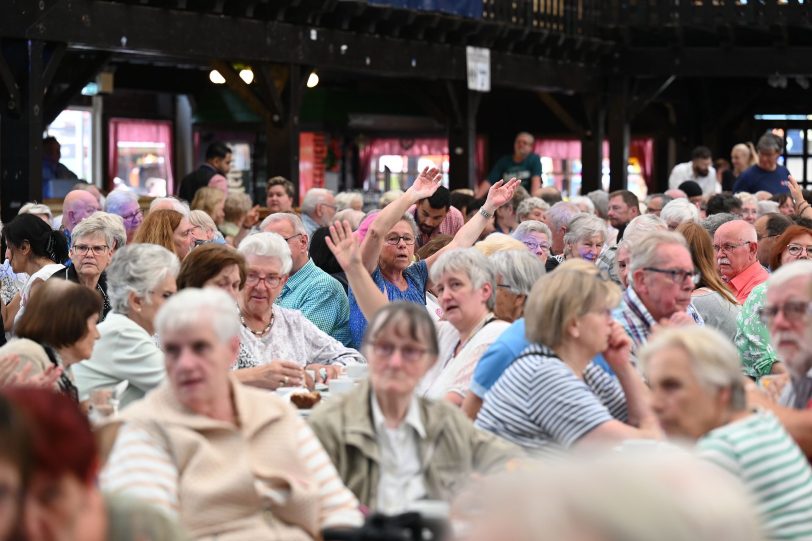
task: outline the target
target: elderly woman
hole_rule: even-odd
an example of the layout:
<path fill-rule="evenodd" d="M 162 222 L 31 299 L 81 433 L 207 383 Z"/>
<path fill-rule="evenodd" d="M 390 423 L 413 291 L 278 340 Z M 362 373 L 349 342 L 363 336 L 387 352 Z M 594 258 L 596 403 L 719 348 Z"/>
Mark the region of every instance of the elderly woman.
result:
<path fill-rule="evenodd" d="M 754 226 L 758 216 L 758 201 L 754 195 L 746 192 L 740 192 L 734 195 L 742 202 L 742 211 L 741 218 Z"/>
<path fill-rule="evenodd" d="M 106 219 L 97 212 L 76 225 L 72 231 L 71 240 L 70 257 L 73 264 L 53 274 L 50 279 L 63 279 L 78 283 L 90 289 L 98 292 L 103 300 L 103 310 L 99 318 L 104 321 L 111 309 L 107 288 L 107 281 L 105 271 L 111 260 L 115 241 L 112 229 Z"/>
<path fill-rule="evenodd" d="M 812 539 L 812 470 L 804 455 L 776 417 L 770 411 L 749 411 L 739 363 L 734 346 L 717 331 L 704 327 L 687 327 L 666 330 L 655 335 L 639 353 L 651 388 L 652 407 L 668 437 L 695 442 L 700 455 L 741 479 L 754 498 L 768 539 Z"/>
<path fill-rule="evenodd" d="M 184 290 L 165 304 L 155 321 L 165 357 L 167 379 L 156 390 L 121 414 L 121 425 L 101 479 L 102 488 L 108 493 L 128 495 L 151 502 L 179 520 L 194 539 L 249 540 L 280 539 L 299 541 L 320 539 L 321 530 L 328 527 L 359 526 L 362 521 L 357 501 L 341 482 L 318 440 L 291 407 L 270 393 L 242 385 L 228 372 L 238 356 L 241 331 L 237 306 L 225 292 L 209 288 Z"/>
<path fill-rule="evenodd" d="M 246 275 L 246 266 L 245 259 L 239 251 L 227 245 L 207 244 L 192 251 L 182 263 L 177 279 L 178 290 L 190 288 L 216 287 L 223 290 L 238 303 L 240 299 L 240 293 L 245 285 Z"/>
<path fill-rule="evenodd" d="M 258 233 L 245 238 L 239 246 L 239 252 L 245 257 L 247 274 L 244 288 L 240 300 L 240 331 L 245 350 L 239 357 L 237 365 L 237 375 L 243 382 L 272 389 L 282 386 L 298 386 L 304 383 L 304 369 L 314 370 L 318 381 L 336 377 L 342 365 L 366 362 L 356 350 L 346 347 L 311 323 L 300 311 L 281 307 L 274 304 L 286 281 L 292 265 L 292 261 L 289 244 L 277 233 Z"/>
<path fill-rule="evenodd" d="M 379 212 L 369 227 L 361 248 L 362 261 L 365 269 L 371 275 L 378 289 L 385 292 L 390 301 L 403 300 L 425 305 L 425 292 L 430 268 L 442 252 L 457 248 L 471 246 L 477 239 L 497 208 L 510 201 L 519 182 L 515 179 L 497 182 L 490 188 L 487 199 L 481 208 L 460 230 L 447 246 L 424 261 L 413 263 L 417 227 L 408 209 L 422 199 L 428 198 L 437 190 L 441 176 L 439 170 L 426 168 L 403 195 Z M 353 344 L 360 344 L 366 325 L 366 320 L 351 290 L 350 295 L 350 329 Z"/>
<path fill-rule="evenodd" d="M 31 300 L 26 311 L 18 320 L 15 328 L 17 337 L 0 348 L 0 356 L 15 355 L 21 360 L 17 368 L 29 375 L 45 374 L 54 378 L 57 388 L 75 401 L 79 398 L 76 387 L 69 375 L 83 360 L 89 358 L 94 350 L 94 345 L 99 337 L 97 326 L 102 304 L 100 296 L 93 291 L 74 283 L 54 280 L 41 286 Z"/>
<path fill-rule="evenodd" d="M 545 201 L 538 197 L 528 197 L 520 203 L 516 210 L 516 214 L 518 222 L 521 223 L 528 220 L 533 220 L 547 223 L 546 222 L 546 211 L 550 209 L 550 205 Z"/>
<path fill-rule="evenodd" d="M 100 338 L 89 360 L 74 368 L 74 374 L 81 398 L 86 398 L 91 390 L 115 386 L 125 381 L 129 384 L 119 400 L 122 407 L 142 397 L 164 379 L 163 354 L 157 346 L 153 337 L 155 333 L 154 319 L 158 310 L 168 298 L 176 292 L 176 277 L 178 273 L 179 263 L 176 256 L 164 248 L 151 244 L 134 244 L 121 249 L 116 253 L 108 270 L 108 291 L 113 310 L 99 327 Z"/>
<path fill-rule="evenodd" d="M 438 361 L 437 337 L 433 321 L 424 308 L 412 303 L 399 302 L 386 305 L 371 318 L 362 350 L 369 362 L 369 380 L 353 393 L 342 397 L 338 402 L 318 407 L 310 418 L 310 424 L 327 452 L 345 484 L 365 506 L 384 514 L 396 514 L 406 511 L 418 500 L 451 500 L 476 471 L 490 471 L 502 466 L 515 452 L 511 447 L 487 434 L 477 431 L 461 413 L 441 402 L 420 398 L 416 390 L 422 378 Z"/>
<path fill-rule="evenodd" d="M 531 253 L 538 257 L 542 263 L 546 263 L 550 254 L 551 240 L 552 234 L 548 226 L 544 222 L 533 220 L 526 220 L 521 222 L 515 230 L 511 234 L 512 237 L 521 241 Z"/>
<path fill-rule="evenodd" d="M 605 221 L 593 214 L 586 214 L 582 213 L 571 220 L 564 236 L 564 259 L 579 258 L 596 264 L 602 251 L 607 238 L 607 229 Z"/>
<path fill-rule="evenodd" d="M 666 222 L 669 230 L 676 230 L 679 225 L 688 222 L 699 222 L 699 211 L 696 206 L 686 199 L 674 199 L 665 205 L 659 216 Z"/>
<path fill-rule="evenodd" d="M 534 454 L 593 444 L 613 444 L 625 440 L 660 436 L 657 423 L 647 403 L 649 392 L 630 360 L 631 341 L 620 325 L 612 319 L 611 312 L 621 295 L 614 283 L 565 264 L 539 280 L 533 288 L 525 308 L 526 334 L 531 344 L 509 367 L 485 396 L 484 404 L 476 420 L 476 426 L 517 444 Z M 600 352 L 617 376 L 612 377 L 591 361 Z"/>
<path fill-rule="evenodd" d="M 786 372 L 770 340 L 769 330 L 759 317 L 759 311 L 764 306 L 767 286 L 766 282 L 755 287 L 751 292 L 744 304 L 736 322 L 735 343 L 739 352 L 745 374 L 756 379 L 769 374 Z M 774 272 L 782 266 L 794 261 L 812 259 L 812 229 L 798 225 L 791 225 L 774 242 L 770 256 L 770 269 Z"/>
<path fill-rule="evenodd" d="M 209 243 L 226 244 L 223 236 L 219 231 L 215 223 L 208 214 L 201 210 L 191 210 L 189 216 L 189 220 L 193 227 L 192 233 L 194 246 L 199 246 L 203 244 Z"/>
<path fill-rule="evenodd" d="M 122 218 L 127 237 L 127 242 L 132 242 L 136 232 L 143 221 L 144 217 L 139 204 L 137 193 L 130 190 L 120 189 L 116 189 L 109 193 L 106 200 L 105 208 L 107 212 L 114 214 Z"/>
<path fill-rule="evenodd" d="M 226 196 L 222 190 L 211 187 L 202 187 L 195 192 L 195 196 L 190 206 L 190 210 L 200 210 L 209 215 L 216 225 L 222 224 L 224 220 L 224 207 Z"/>
<path fill-rule="evenodd" d="M 186 215 L 174 210 L 161 209 L 151 211 L 147 216 L 133 239 L 133 243 L 146 243 L 159 245 L 172 252 L 181 260 L 187 256 L 194 244 L 194 227 Z"/>

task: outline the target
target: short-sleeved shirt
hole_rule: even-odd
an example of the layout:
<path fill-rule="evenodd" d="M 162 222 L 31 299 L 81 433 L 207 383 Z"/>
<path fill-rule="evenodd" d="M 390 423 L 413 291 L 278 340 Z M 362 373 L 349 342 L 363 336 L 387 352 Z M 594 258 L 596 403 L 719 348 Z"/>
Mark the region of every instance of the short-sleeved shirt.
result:
<path fill-rule="evenodd" d="M 774 194 L 789 193 L 788 178 L 790 173 L 786 167 L 780 165 L 773 171 L 767 171 L 761 168 L 757 165 L 753 165 L 744 171 L 739 177 L 734 185 L 733 190 L 734 193 L 743 192 L 755 193 L 759 191 L 767 191 Z"/>
<path fill-rule="evenodd" d="M 487 394 L 476 421 L 476 426 L 535 453 L 554 453 L 571 447 L 587 434 L 602 424 L 615 419 L 625 421 L 628 415 L 625 396 L 619 382 L 594 363 L 589 364 L 581 379 L 550 349 L 540 344 L 531 344 L 505 372 Z"/>
<path fill-rule="evenodd" d="M 753 289 L 744 304 L 737 318 L 737 331 L 734 340 L 740 356 L 744 374 L 757 379 L 771 373 L 772 366 L 777 360 L 777 356 L 771 342 L 769 331 L 759 317 L 759 310 L 764 304 L 766 296 L 766 284 L 762 283 Z"/>
<path fill-rule="evenodd" d="M 428 277 L 428 268 L 425 261 L 417 261 L 402 272 L 407 284 L 407 288 L 404 292 L 383 277 L 379 267 L 375 269 L 371 276 L 379 290 L 386 294 L 390 302 L 403 301 L 426 305 L 425 294 Z M 367 326 L 367 322 L 357 302 L 351 288 L 349 292 L 350 316 L 349 324 L 351 337 L 351 347 L 359 348 Z"/>
<path fill-rule="evenodd" d="M 531 179 L 535 176 L 541 176 L 542 172 L 541 162 L 538 154 L 530 153 L 525 159 L 520 162 L 515 162 L 511 155 L 504 156 L 498 160 L 492 169 L 489 175 L 489 180 L 492 184 L 497 182 L 502 179 L 507 180 L 514 177 L 520 180 L 523 187 L 530 193 L 531 187 Z"/>

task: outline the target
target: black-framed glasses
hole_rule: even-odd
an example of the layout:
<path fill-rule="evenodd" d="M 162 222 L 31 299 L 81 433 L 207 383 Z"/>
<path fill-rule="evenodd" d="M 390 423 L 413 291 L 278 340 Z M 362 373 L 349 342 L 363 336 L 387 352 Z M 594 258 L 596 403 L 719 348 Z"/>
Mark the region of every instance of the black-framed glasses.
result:
<path fill-rule="evenodd" d="M 770 326 L 779 312 L 783 313 L 786 320 L 792 322 L 798 322 L 810 313 L 812 306 L 811 302 L 803 301 L 789 301 L 781 305 L 766 305 L 758 310 L 758 314 L 759 318 L 764 325 Z"/>
<path fill-rule="evenodd" d="M 385 243 L 390 245 L 395 246 L 399 244 L 401 240 L 407 245 L 415 245 L 415 237 L 408 235 L 402 235 L 400 236 L 396 235 L 391 236 L 387 236 L 385 239 Z"/>
<path fill-rule="evenodd" d="M 718 244 L 713 244 L 713 248 L 714 252 L 724 252 L 729 253 L 740 247 L 751 244 L 753 241 L 743 241 L 739 243 L 724 243 L 720 245 Z"/>
<path fill-rule="evenodd" d="M 139 208 L 138 210 L 130 214 L 121 216 L 122 220 L 132 222 L 136 220 L 136 218 L 143 217 L 143 213 Z"/>
<path fill-rule="evenodd" d="M 658 273 L 666 275 L 674 284 L 683 284 L 689 277 L 693 285 L 697 285 L 700 280 L 700 274 L 695 270 L 689 271 L 678 269 L 663 269 L 651 267 L 642 268 L 645 271 Z"/>
<path fill-rule="evenodd" d="M 88 245 L 79 244 L 72 247 L 73 251 L 80 255 L 85 255 L 89 252 L 92 252 L 93 254 L 98 256 L 103 254 L 110 248 L 106 245 L 96 245 L 92 246 Z"/>
<path fill-rule="evenodd" d="M 286 241 L 290 241 L 292 239 L 302 235 L 302 233 L 297 233 L 288 237 L 284 237 L 282 238 Z"/>

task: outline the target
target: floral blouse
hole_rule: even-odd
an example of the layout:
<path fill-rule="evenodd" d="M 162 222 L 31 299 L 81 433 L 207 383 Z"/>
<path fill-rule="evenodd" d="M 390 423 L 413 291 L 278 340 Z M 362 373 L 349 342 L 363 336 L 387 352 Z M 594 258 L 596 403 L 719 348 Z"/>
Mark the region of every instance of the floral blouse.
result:
<path fill-rule="evenodd" d="M 764 306 L 766 294 L 766 284 L 762 283 L 754 288 L 745 302 L 737 319 L 737 329 L 735 341 L 743 367 L 743 371 L 746 375 L 757 379 L 771 373 L 772 365 L 778 360 L 770 339 L 769 331 L 759 318 L 759 310 Z"/>

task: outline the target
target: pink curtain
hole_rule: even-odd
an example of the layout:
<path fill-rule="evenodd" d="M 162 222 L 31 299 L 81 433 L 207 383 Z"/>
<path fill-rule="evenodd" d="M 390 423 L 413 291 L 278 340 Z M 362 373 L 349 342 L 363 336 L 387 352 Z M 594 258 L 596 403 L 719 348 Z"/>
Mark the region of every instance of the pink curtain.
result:
<path fill-rule="evenodd" d="M 118 175 L 118 161 L 119 157 L 118 144 L 123 142 L 134 143 L 154 143 L 156 147 L 163 147 L 163 157 L 166 171 L 167 193 L 174 193 L 173 170 L 172 122 L 118 118 L 112 118 L 109 122 L 109 139 L 108 150 L 109 156 L 107 189 L 113 188 L 113 179 Z"/>
<path fill-rule="evenodd" d="M 636 158 L 640 164 L 641 174 L 649 190 L 653 189 L 653 176 L 652 172 L 653 152 L 653 139 L 632 139 L 630 145 L 630 157 Z"/>
<path fill-rule="evenodd" d="M 540 156 L 548 157 L 554 160 L 572 160 L 581 158 L 581 145 L 579 140 L 540 140 L 536 139 L 534 146 L 534 152 Z M 652 183 L 653 139 L 647 138 L 630 140 L 629 157 L 637 159 L 641 168 L 641 173 L 647 185 L 651 188 Z M 609 152 L 609 141 L 603 141 L 602 150 L 604 158 L 608 158 Z"/>

